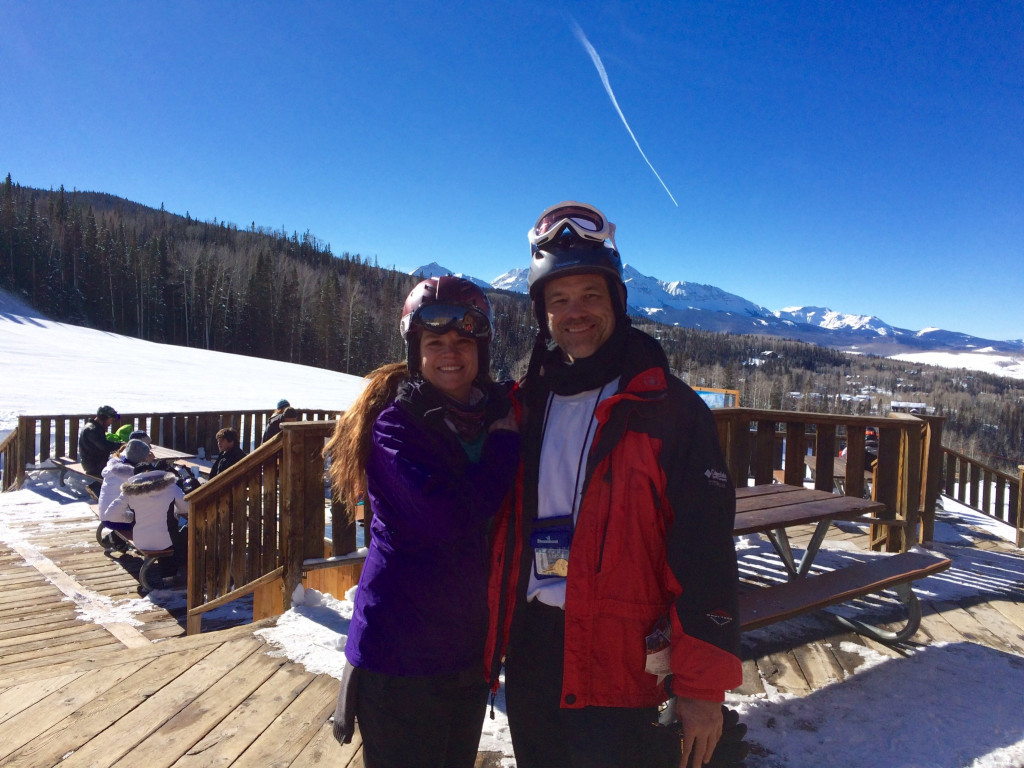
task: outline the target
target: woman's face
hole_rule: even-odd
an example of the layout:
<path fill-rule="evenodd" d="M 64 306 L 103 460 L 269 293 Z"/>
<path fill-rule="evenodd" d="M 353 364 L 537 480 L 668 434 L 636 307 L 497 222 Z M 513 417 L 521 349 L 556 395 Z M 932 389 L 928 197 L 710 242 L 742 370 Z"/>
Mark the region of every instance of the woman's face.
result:
<path fill-rule="evenodd" d="M 442 334 L 438 334 L 428 331 L 422 331 L 420 342 L 420 369 L 424 378 L 445 394 L 462 402 L 468 402 L 472 386 L 478 372 L 477 344 L 475 340 L 459 335 L 454 329 Z"/>

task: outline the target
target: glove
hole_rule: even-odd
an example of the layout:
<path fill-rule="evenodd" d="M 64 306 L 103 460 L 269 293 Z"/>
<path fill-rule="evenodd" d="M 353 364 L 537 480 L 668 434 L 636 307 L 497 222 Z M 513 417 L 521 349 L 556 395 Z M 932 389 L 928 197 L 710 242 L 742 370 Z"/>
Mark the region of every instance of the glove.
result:
<path fill-rule="evenodd" d="M 744 761 L 749 752 L 749 745 L 744 739 L 748 726 L 739 722 L 739 713 L 722 705 L 723 732 L 710 760 L 703 768 L 745 768 Z M 682 724 L 676 721 L 666 724 L 659 724 L 652 727 L 652 734 L 649 740 L 649 764 L 658 768 L 678 768 L 681 757 Z M 669 710 L 673 709 L 670 702 Z"/>
<path fill-rule="evenodd" d="M 347 744 L 351 742 L 355 729 L 355 716 L 358 674 L 354 672 L 354 668 L 351 663 L 346 663 L 343 673 L 335 710 L 332 729 L 334 737 L 340 744 Z"/>

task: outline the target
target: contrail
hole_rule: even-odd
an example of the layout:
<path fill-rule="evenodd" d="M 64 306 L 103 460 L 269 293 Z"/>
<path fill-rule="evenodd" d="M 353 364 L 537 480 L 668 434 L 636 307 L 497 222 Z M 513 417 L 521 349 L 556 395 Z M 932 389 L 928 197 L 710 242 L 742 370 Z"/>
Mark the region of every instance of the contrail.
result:
<path fill-rule="evenodd" d="M 589 55 L 598 72 L 603 85 L 613 105 L 643 158 L 654 174 L 674 204 L 678 207 L 678 203 L 645 154 L 629 125 L 618 103 L 610 85 L 608 77 L 600 57 L 576 21 L 570 18 L 576 36 Z"/>

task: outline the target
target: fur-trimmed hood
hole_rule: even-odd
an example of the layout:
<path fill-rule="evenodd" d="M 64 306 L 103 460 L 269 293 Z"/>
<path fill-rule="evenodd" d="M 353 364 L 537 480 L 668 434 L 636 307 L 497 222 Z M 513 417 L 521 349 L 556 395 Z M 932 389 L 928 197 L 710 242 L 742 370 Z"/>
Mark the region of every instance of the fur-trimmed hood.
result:
<path fill-rule="evenodd" d="M 122 485 L 121 490 L 122 494 L 127 497 L 144 495 L 161 491 L 175 483 L 176 477 L 173 473 L 161 470 L 151 470 L 133 476 Z"/>

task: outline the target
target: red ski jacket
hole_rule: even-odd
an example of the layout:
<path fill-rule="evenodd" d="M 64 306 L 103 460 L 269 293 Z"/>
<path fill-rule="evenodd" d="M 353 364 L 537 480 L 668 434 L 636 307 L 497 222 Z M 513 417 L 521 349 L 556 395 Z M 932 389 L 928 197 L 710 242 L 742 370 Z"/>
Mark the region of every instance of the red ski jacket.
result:
<path fill-rule="evenodd" d="M 645 670 L 646 638 L 662 616 L 671 622 L 671 694 L 721 702 L 725 691 L 742 684 L 737 613 L 737 566 L 732 532 L 736 495 L 721 452 L 714 416 L 695 392 L 668 373 L 662 348 L 647 335 L 633 329 L 619 392 L 602 402 L 596 412 L 598 426 L 587 464 L 587 474 L 571 547 L 566 589 L 566 625 L 562 706 L 652 707 L 669 698 L 665 686 Z M 525 487 L 522 463 L 515 490 L 496 520 L 489 587 L 490 625 L 485 660 L 494 691 L 517 606 L 523 604 L 533 556 L 528 537 L 535 517 L 537 488 Z"/>

